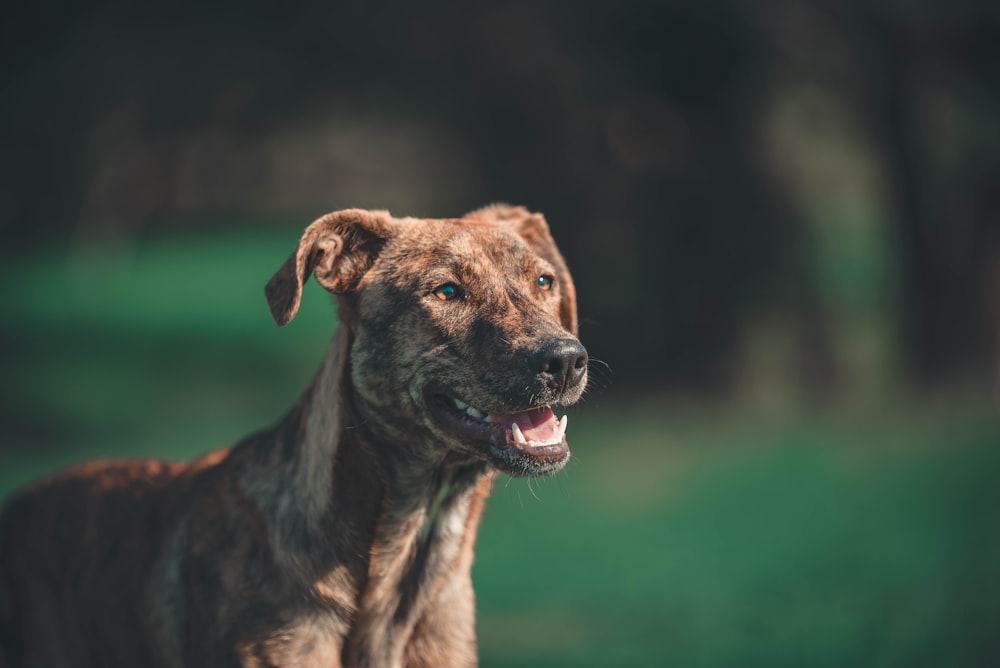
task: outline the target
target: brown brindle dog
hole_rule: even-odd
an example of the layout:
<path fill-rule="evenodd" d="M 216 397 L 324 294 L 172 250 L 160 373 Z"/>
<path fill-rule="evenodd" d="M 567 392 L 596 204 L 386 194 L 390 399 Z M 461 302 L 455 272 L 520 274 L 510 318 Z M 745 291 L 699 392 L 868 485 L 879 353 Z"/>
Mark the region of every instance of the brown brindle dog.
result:
<path fill-rule="evenodd" d="M 557 472 L 569 458 L 565 426 L 550 407 L 575 403 L 587 382 L 587 353 L 576 338 L 575 288 L 543 218 L 520 207 L 495 205 L 453 220 L 394 219 L 384 212 L 348 210 L 325 215 L 306 229 L 297 249 L 267 285 L 266 294 L 275 322 L 283 326 L 295 315 L 308 274 L 338 297 L 340 324 L 321 369 L 295 407 L 276 426 L 189 464 L 152 461 L 86 464 L 31 487 L 11 500 L 0 519 L 0 667 L 155 666 L 469 666 L 477 664 L 471 567 L 477 526 L 497 469 L 518 477 Z"/>

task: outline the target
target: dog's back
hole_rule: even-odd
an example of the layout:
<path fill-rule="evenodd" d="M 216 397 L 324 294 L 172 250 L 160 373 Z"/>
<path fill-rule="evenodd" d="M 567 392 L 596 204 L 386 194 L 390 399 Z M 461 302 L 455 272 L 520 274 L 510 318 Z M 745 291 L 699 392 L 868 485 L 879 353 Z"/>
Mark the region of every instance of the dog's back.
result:
<path fill-rule="evenodd" d="M 163 509 L 158 502 L 161 490 L 174 478 L 182 465 L 153 462 L 108 463 L 95 462 L 33 485 L 7 501 L 0 519 L 0 667 L 5 656 L 11 666 L 154 665 L 143 638 L 135 637 L 138 621 L 145 619 L 148 610 L 136 609 L 136 593 L 141 591 L 163 535 Z"/>

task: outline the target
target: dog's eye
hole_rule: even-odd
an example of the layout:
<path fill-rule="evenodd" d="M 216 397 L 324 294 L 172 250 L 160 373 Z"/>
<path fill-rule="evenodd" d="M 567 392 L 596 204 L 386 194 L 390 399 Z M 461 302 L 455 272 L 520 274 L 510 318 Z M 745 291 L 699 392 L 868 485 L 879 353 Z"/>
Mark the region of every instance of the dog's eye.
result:
<path fill-rule="evenodd" d="M 433 293 L 437 298 L 443 301 L 447 301 L 452 300 L 460 296 L 460 288 L 453 283 L 446 283 L 436 288 Z"/>
<path fill-rule="evenodd" d="M 536 283 L 542 290 L 546 291 L 550 291 L 554 283 L 554 277 L 547 275 L 542 275 L 537 278 Z"/>

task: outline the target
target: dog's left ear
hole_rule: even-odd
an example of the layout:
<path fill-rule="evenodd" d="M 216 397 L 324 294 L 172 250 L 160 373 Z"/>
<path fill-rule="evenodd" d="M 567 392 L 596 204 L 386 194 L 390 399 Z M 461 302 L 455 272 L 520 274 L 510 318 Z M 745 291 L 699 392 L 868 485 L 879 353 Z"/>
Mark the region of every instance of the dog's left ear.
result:
<path fill-rule="evenodd" d="M 304 232 L 295 251 L 273 276 L 265 287 L 265 294 L 274 322 L 281 327 L 291 321 L 299 307 L 303 286 L 310 273 L 314 273 L 317 282 L 332 293 L 341 294 L 353 291 L 371 266 L 385 242 L 395 234 L 393 220 L 388 212 L 351 209 L 327 214 L 310 224 Z"/>
<path fill-rule="evenodd" d="M 562 326 L 576 336 L 578 333 L 578 327 L 575 288 L 569 270 L 552 237 L 547 223 L 542 214 L 531 212 L 523 206 L 513 206 L 505 204 L 494 204 L 470 213 L 465 217 L 485 221 L 490 221 L 511 227 L 528 245 L 534 251 L 554 267 L 560 292 L 560 319 Z"/>

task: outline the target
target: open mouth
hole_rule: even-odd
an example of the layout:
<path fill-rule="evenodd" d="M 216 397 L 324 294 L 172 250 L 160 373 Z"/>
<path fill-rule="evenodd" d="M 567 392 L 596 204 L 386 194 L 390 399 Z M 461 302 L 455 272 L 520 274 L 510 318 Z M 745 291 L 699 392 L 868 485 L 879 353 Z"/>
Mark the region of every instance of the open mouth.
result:
<path fill-rule="evenodd" d="M 546 405 L 509 413 L 488 413 L 478 409 L 459 399 L 444 394 L 434 394 L 431 401 L 432 412 L 443 425 L 466 440 L 488 445 L 494 456 L 494 463 L 504 470 L 515 475 L 543 475 L 554 472 L 564 465 L 570 455 L 565 435 L 568 417 L 557 418 L 551 407 Z"/>

